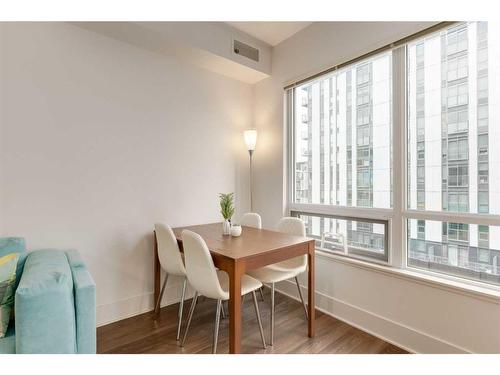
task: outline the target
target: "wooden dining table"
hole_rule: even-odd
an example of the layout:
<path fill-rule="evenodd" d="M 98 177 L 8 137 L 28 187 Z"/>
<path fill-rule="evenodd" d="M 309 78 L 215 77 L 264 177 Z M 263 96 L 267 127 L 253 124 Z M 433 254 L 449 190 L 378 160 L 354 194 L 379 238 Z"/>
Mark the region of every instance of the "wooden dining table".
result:
<path fill-rule="evenodd" d="M 242 234 L 238 238 L 222 234 L 222 223 L 206 224 L 175 228 L 173 230 L 182 252 L 182 231 L 186 229 L 198 233 L 205 241 L 211 253 L 215 266 L 228 273 L 230 282 L 229 317 L 229 353 L 241 353 L 242 318 L 241 313 L 241 277 L 249 270 L 303 255 L 308 255 L 308 337 L 314 337 L 315 333 L 315 288 L 314 284 L 315 272 L 315 240 L 305 237 L 295 236 L 274 231 L 242 226 Z M 154 301 L 159 297 L 161 284 L 160 280 L 161 270 L 158 255 L 156 236 L 154 236 Z"/>

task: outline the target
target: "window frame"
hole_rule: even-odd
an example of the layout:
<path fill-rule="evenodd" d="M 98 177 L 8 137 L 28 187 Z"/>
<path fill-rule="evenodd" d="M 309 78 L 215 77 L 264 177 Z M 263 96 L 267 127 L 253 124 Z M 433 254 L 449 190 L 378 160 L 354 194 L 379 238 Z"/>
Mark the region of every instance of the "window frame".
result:
<path fill-rule="evenodd" d="M 408 150 L 407 139 L 409 131 L 408 127 L 407 62 L 408 45 L 422 37 L 418 36 L 414 39 L 409 39 L 403 44 L 388 48 L 392 50 L 392 187 L 393 194 L 392 208 L 374 208 L 343 206 L 322 204 L 298 203 L 294 201 L 295 188 L 292 170 L 295 164 L 294 151 L 294 108 L 295 104 L 294 85 L 288 86 L 285 90 L 284 98 L 286 139 L 285 188 L 285 212 L 290 215 L 294 212 L 315 215 L 321 215 L 340 218 L 345 217 L 355 220 L 381 220 L 388 223 L 388 239 L 386 243 L 388 256 L 386 262 L 380 262 L 370 259 L 362 259 L 364 266 L 369 267 L 382 267 L 406 274 L 417 275 L 428 279 L 441 280 L 446 283 L 463 285 L 467 288 L 478 288 L 500 293 L 500 286 L 458 276 L 413 267 L 408 264 L 408 244 L 407 235 L 409 230 L 408 225 L 409 220 L 424 220 L 493 226 L 498 226 L 500 222 L 500 215 L 481 213 L 438 211 L 413 209 L 408 206 Z M 445 25 L 432 33 L 438 33 L 451 26 Z M 319 78 L 319 74 L 310 78 L 311 82 Z M 307 80 L 302 80 L 299 84 L 305 84 Z M 453 24 L 460 26 L 461 22 Z M 357 258 L 351 260 L 357 262 Z"/>
<path fill-rule="evenodd" d="M 388 220 L 370 219 L 333 214 L 329 213 L 327 214 L 315 212 L 297 211 L 290 211 L 290 216 L 297 217 L 301 215 L 307 215 L 316 217 L 350 221 L 355 221 L 359 223 L 380 224 L 384 226 L 384 242 L 386 251 L 382 254 L 374 254 L 373 252 L 365 251 L 361 249 L 353 249 L 351 252 L 343 253 L 339 251 L 316 249 L 316 252 L 320 252 L 360 260 L 383 265 L 387 265 L 390 257 L 388 242 L 390 241 L 389 235 L 390 231 L 390 225 Z"/>

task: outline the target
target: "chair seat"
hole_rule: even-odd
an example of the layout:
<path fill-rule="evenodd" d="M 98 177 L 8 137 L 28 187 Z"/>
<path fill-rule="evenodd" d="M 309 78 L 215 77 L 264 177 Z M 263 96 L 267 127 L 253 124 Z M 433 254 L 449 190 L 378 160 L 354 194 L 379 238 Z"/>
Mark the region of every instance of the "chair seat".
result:
<path fill-rule="evenodd" d="M 262 283 L 258 280 L 254 278 L 247 275 L 243 275 L 241 279 L 241 295 L 244 295 L 258 289 L 262 286 Z M 226 295 L 222 300 L 229 300 L 229 278 L 226 272 L 221 270 L 217 270 L 217 274 L 221 288 Z"/>
<path fill-rule="evenodd" d="M 306 265 L 299 267 L 294 268 L 290 268 L 284 267 L 282 263 L 277 263 L 269 265 L 253 270 L 247 271 L 248 275 L 264 283 L 274 283 L 286 280 L 293 278 L 302 273 L 306 271 L 307 267 Z"/>

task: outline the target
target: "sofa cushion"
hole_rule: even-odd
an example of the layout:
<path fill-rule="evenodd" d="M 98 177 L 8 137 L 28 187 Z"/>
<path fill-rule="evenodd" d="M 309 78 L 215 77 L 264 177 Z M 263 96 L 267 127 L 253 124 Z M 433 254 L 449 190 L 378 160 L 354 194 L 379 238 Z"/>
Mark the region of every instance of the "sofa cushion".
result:
<path fill-rule="evenodd" d="M 20 237 L 0 237 L 0 257 L 4 256 L 11 253 L 15 253 L 19 254 L 19 256 L 16 273 L 16 288 L 18 284 L 23 271 L 23 269 L 27 254 L 25 246 L 25 242 L 24 238 Z"/>
<path fill-rule="evenodd" d="M 8 329 L 6 334 L 4 338 L 0 338 L 0 354 L 14 354 L 16 353 L 16 349 L 15 332 L 14 324 L 11 324 Z"/>
<path fill-rule="evenodd" d="M 73 293 L 73 282 L 71 270 L 65 252 L 58 250 L 38 250 L 29 254 L 24 267 L 24 271 L 15 295 L 15 307 L 16 353 L 76 353 L 76 329 Z"/>

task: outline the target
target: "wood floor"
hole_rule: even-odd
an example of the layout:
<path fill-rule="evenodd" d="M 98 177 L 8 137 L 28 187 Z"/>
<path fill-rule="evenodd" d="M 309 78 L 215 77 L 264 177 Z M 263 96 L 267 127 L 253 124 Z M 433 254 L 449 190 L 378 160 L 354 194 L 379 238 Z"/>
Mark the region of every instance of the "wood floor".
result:
<path fill-rule="evenodd" d="M 316 354 L 341 353 L 373 354 L 378 353 L 400 354 L 406 351 L 318 311 L 316 315 L 316 337 L 312 339 L 307 336 L 307 323 L 301 304 L 283 295 L 276 293 L 275 337 L 273 346 L 269 346 L 263 350 L 252 300 L 248 295 L 243 306 L 243 329 L 242 352 L 259 354 L 272 353 L 293 353 L 297 354 L 310 353 Z M 201 298 L 197 304 L 184 349 L 176 340 L 178 304 L 163 308 L 155 321 L 152 313 L 146 313 L 98 328 L 97 333 L 97 353 L 156 353 L 160 354 L 211 353 L 216 301 Z M 269 323 L 270 319 L 269 294 L 264 292 L 265 302 L 258 300 L 267 343 L 269 340 Z M 228 353 L 228 319 L 221 319 L 217 353 Z M 184 315 L 181 339 L 183 334 L 191 300 L 184 304 Z"/>

